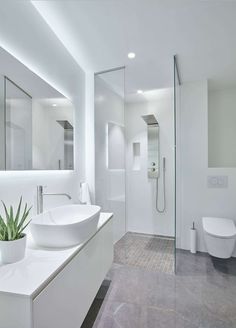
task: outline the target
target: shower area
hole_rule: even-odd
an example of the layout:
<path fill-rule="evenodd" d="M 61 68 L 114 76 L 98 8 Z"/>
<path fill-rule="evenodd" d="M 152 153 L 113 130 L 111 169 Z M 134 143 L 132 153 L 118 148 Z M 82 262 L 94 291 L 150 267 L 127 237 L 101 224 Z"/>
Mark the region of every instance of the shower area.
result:
<path fill-rule="evenodd" d="M 114 263 L 140 268 L 151 271 L 173 274 L 175 270 L 175 247 L 177 243 L 176 232 L 176 125 L 176 117 L 178 90 L 177 73 L 173 74 L 173 84 L 168 88 L 132 92 L 127 87 L 126 83 L 127 73 L 124 66 L 113 69 L 95 74 L 95 202 L 102 207 L 103 211 L 114 213 L 113 237 L 114 241 Z M 174 59 L 174 68 L 176 68 Z"/>

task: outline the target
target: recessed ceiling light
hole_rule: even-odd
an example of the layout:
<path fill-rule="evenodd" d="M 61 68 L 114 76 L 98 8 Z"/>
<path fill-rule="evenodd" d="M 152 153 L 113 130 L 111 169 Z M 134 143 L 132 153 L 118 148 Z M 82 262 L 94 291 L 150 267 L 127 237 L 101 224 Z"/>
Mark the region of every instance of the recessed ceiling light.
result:
<path fill-rule="evenodd" d="M 57 107 L 57 104 L 53 103 L 55 104 L 52 104 L 53 107 Z"/>
<path fill-rule="evenodd" d="M 128 54 L 128 58 L 130 59 L 134 59 L 136 55 L 135 53 L 131 52 L 129 53 Z"/>
<path fill-rule="evenodd" d="M 143 90 L 137 90 L 138 95 L 139 94 L 143 94 Z"/>

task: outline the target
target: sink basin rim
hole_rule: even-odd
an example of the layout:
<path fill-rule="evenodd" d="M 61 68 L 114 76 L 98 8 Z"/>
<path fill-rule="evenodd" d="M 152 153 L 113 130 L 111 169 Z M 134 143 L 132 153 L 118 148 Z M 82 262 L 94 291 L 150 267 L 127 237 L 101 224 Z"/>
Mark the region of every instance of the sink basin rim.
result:
<path fill-rule="evenodd" d="M 62 206 L 58 206 L 39 214 L 34 216 L 31 221 L 30 223 L 31 227 L 33 225 L 48 227 L 66 227 L 75 225 L 82 224 L 91 220 L 94 219 L 95 216 L 99 216 L 101 211 L 101 207 L 97 205 L 87 205 L 75 204 L 71 204 L 71 205 Z M 94 212 L 93 212 L 91 216 L 86 216 L 82 219 L 80 221 L 64 223 L 62 224 L 58 224 L 58 222 L 54 223 L 55 224 L 50 224 L 46 221 L 47 222 L 41 222 L 41 217 L 43 217 L 45 215 L 50 215 L 50 212 L 60 209 L 60 207 L 64 207 L 63 208 L 67 207 L 68 206 L 68 208 L 73 207 L 90 207 L 94 208 Z M 95 210 L 96 208 L 97 210 L 96 212 Z"/>

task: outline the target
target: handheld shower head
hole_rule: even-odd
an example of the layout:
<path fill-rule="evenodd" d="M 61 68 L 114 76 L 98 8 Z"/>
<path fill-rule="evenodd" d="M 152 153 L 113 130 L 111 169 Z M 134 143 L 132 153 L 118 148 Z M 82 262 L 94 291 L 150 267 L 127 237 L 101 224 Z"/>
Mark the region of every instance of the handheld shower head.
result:
<path fill-rule="evenodd" d="M 166 171 L 166 159 L 167 158 L 163 157 L 163 171 Z"/>

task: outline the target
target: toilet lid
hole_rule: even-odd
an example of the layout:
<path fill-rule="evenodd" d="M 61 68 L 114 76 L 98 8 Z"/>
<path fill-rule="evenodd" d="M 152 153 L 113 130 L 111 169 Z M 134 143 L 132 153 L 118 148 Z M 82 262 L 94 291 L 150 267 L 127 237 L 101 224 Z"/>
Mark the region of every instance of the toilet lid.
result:
<path fill-rule="evenodd" d="M 222 218 L 208 217 L 204 217 L 202 220 L 203 224 L 203 228 L 205 232 L 213 236 L 221 238 L 231 238 L 235 236 L 236 236 L 236 228 L 233 220 L 229 219 Z"/>

